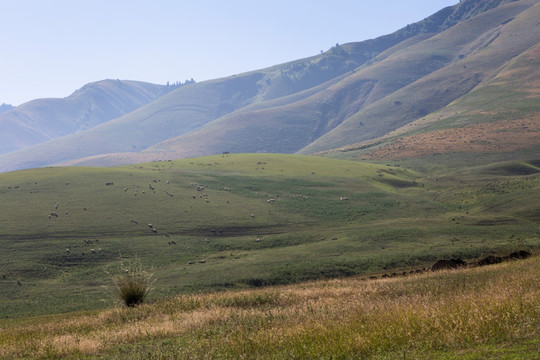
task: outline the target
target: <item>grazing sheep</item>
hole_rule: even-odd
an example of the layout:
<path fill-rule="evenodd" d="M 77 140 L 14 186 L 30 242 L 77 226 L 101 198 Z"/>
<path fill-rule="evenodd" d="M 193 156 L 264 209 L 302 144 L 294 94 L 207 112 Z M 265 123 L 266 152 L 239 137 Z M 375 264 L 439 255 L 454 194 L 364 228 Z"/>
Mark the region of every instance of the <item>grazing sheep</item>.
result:
<path fill-rule="evenodd" d="M 153 228 L 153 224 L 149 223 L 148 226 L 149 228 Z"/>

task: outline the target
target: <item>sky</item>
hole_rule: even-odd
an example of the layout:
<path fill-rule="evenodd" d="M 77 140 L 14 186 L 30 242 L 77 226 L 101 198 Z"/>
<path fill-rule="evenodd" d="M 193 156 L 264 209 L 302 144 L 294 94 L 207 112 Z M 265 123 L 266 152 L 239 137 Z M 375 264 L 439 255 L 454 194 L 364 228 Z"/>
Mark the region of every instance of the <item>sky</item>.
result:
<path fill-rule="evenodd" d="M 337 43 L 341 44 L 369 39 L 387 34 L 426 17 L 447 6 L 455 5 L 460 0 L 199 0 L 0 0 L 0 102 L 16 106 L 36 98 L 66 97 L 87 83 L 107 79 L 137 80 L 160 84 L 193 79 L 198 82 L 237 74 L 311 56 L 329 49 Z"/>

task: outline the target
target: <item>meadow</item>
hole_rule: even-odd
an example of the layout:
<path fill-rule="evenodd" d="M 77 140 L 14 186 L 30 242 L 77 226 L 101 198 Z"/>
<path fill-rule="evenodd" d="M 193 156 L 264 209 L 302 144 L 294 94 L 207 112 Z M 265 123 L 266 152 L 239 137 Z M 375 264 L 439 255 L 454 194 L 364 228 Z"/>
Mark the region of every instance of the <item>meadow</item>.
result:
<path fill-rule="evenodd" d="M 3 321 L 0 325 L 0 357 L 9 359 L 286 359 L 538 359 L 540 348 L 540 288 L 537 281 L 540 276 L 540 257 L 487 266 L 410 275 L 401 277 L 372 280 L 360 277 L 353 277 L 266 288 L 174 296 L 135 308 L 117 307 L 98 310 Z"/>
<path fill-rule="evenodd" d="M 539 246 L 539 228 L 537 163 L 509 162 L 436 173 L 422 173 L 393 164 L 371 164 L 325 158 L 270 154 L 225 154 L 216 156 L 150 163 L 114 168 L 44 168 L 0 174 L 0 245 L 3 250 L 0 254 L 0 318 L 18 318 L 108 308 L 118 303 L 111 289 L 113 275 L 124 271 L 124 263 L 136 258 L 156 279 L 150 302 L 177 295 L 300 283 L 312 280 L 389 274 L 429 267 L 438 259 L 460 257 L 468 261 L 492 254 L 508 254 L 519 249 L 534 250 Z"/>

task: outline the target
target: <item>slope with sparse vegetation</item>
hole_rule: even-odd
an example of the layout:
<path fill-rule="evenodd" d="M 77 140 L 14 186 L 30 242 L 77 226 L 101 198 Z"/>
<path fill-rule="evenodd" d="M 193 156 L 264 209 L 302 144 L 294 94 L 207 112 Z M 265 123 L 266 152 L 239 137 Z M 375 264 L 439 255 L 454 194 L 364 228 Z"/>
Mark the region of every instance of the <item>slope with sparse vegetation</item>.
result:
<path fill-rule="evenodd" d="M 66 164 L 116 165 L 147 161 L 234 152 L 314 153 L 376 139 L 402 127 L 452 107 L 458 115 L 462 111 L 454 105 L 497 75 L 518 56 L 536 56 L 530 49 L 540 41 L 540 27 L 537 23 L 540 7 L 536 0 L 503 1 L 497 0 L 466 0 L 386 36 L 358 43 L 337 44 L 325 53 L 260 70 L 182 87 L 136 111 L 86 131 L 5 155 L 0 156 L 0 170 L 4 171 L 59 163 Z M 525 74 L 513 77 L 516 87 L 535 87 Z M 512 112 L 520 103 L 507 101 L 506 112 Z M 470 125 L 467 117 L 461 117 L 460 126 Z M 476 111 L 485 110 L 481 98 Z"/>

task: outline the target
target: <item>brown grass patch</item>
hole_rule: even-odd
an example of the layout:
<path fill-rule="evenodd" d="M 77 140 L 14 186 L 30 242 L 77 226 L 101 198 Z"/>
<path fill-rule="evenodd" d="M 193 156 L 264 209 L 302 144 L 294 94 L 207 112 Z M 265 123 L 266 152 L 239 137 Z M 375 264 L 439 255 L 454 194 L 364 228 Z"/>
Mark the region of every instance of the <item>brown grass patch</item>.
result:
<path fill-rule="evenodd" d="M 452 152 L 472 152 L 477 153 L 510 152 L 529 147 L 540 143 L 540 114 L 531 119 L 508 120 L 471 125 L 460 128 L 439 130 L 421 134 L 401 137 L 391 144 L 383 146 L 364 155 L 364 159 L 387 159 L 391 160 Z"/>
<path fill-rule="evenodd" d="M 142 359 L 140 352 L 154 354 L 156 358 L 339 358 L 368 357 L 403 350 L 412 352 L 449 351 L 487 345 L 520 343 L 540 337 L 540 290 L 537 279 L 540 272 L 539 257 L 526 260 L 458 271 L 444 271 L 399 278 L 368 280 L 353 278 L 324 281 L 267 289 L 175 297 L 160 303 L 131 308 L 117 308 L 93 314 L 74 314 L 61 317 L 28 319 L 18 324 L 0 325 L 0 358 L 67 358 L 83 356 Z M 165 342 L 190 345 L 163 347 Z M 118 355 L 113 355 L 118 347 L 122 347 Z"/>

